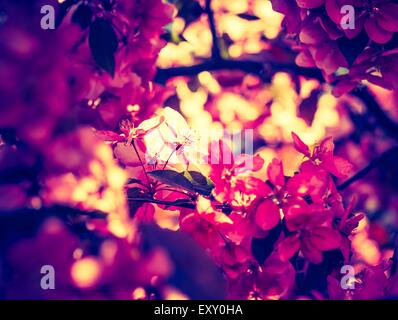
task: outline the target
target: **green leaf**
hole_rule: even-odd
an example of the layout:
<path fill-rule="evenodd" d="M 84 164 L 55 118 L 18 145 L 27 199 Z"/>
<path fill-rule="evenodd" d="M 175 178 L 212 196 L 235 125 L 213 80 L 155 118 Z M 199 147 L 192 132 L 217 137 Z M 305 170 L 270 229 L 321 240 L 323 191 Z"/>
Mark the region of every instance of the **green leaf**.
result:
<path fill-rule="evenodd" d="M 201 174 L 200 172 L 196 171 L 184 171 L 184 176 L 191 182 L 193 186 L 195 191 L 200 194 L 205 196 L 209 196 L 211 193 L 214 187 L 214 183 L 208 178 Z"/>
<path fill-rule="evenodd" d="M 181 188 L 185 190 L 191 191 L 195 191 L 193 184 L 185 177 L 183 173 L 181 173 L 171 170 L 155 170 L 157 171 L 152 171 L 148 173 L 149 176 L 153 178 L 170 186 Z"/>
<path fill-rule="evenodd" d="M 115 60 L 114 53 L 116 52 L 118 45 L 118 41 L 117 36 L 110 22 L 102 18 L 96 18 L 96 20 L 92 23 L 90 27 L 89 38 L 89 44 L 92 56 L 97 65 L 107 72 L 113 77 L 115 72 Z"/>

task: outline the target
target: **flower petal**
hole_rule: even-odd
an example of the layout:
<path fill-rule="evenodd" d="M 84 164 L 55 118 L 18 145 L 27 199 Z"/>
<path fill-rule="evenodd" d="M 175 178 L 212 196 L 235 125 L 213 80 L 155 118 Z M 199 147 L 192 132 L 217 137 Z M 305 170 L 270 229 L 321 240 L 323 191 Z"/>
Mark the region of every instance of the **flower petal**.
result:
<path fill-rule="evenodd" d="M 369 37 L 375 42 L 380 44 L 384 44 L 391 40 L 393 35 L 393 33 L 387 31 L 380 27 L 380 25 L 378 24 L 376 19 L 372 18 L 368 18 L 364 23 L 364 27 Z"/>
<path fill-rule="evenodd" d="M 283 168 L 282 162 L 278 159 L 274 158 L 267 168 L 267 174 L 270 181 L 274 186 L 283 187 L 285 183 L 284 173 Z"/>
<path fill-rule="evenodd" d="M 299 250 L 300 246 L 299 232 L 289 236 L 282 240 L 277 246 L 277 251 L 279 256 L 282 261 L 287 261 L 294 256 L 295 253 Z"/>
<path fill-rule="evenodd" d="M 308 157 L 310 156 L 310 150 L 308 146 L 300 139 L 298 135 L 293 132 L 291 134 L 292 136 L 295 149 L 304 155 Z"/>
<path fill-rule="evenodd" d="M 326 251 L 336 249 L 340 246 L 341 242 L 341 238 L 338 232 L 330 228 L 324 227 L 320 227 L 312 230 L 311 231 L 310 239 L 316 248 L 322 251 Z"/>
<path fill-rule="evenodd" d="M 254 218 L 256 223 L 261 229 L 265 230 L 269 230 L 273 228 L 279 223 L 281 219 L 280 212 L 278 205 L 273 201 L 270 199 L 266 199 L 260 203 L 257 207 L 255 213 L 255 218 Z"/>

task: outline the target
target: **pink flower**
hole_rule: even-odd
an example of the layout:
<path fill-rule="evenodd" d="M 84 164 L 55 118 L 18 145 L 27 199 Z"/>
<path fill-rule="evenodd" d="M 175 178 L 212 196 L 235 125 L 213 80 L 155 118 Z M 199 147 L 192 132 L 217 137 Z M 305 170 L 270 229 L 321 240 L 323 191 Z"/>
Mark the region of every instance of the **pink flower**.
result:
<path fill-rule="evenodd" d="M 284 211 L 285 215 L 286 225 L 289 231 L 294 232 L 281 241 L 277 246 L 277 250 L 282 260 L 289 260 L 299 249 L 305 257 L 310 261 L 314 263 L 319 263 L 323 261 L 322 252 L 339 248 L 341 242 L 341 238 L 339 233 L 331 227 L 331 222 L 334 214 L 329 210 L 326 210 L 315 205 L 308 205 L 302 201 L 292 205 Z"/>
<path fill-rule="evenodd" d="M 252 173 L 258 171 L 262 168 L 264 161 L 260 156 L 256 155 L 255 156 L 242 154 L 236 157 L 234 155 L 228 145 L 219 139 L 219 141 L 210 143 L 209 150 L 208 163 L 211 165 L 211 171 L 209 176 L 215 185 L 214 194 L 224 201 L 230 202 L 235 199 L 235 190 L 245 193 L 250 193 L 250 186 L 246 184 L 243 180 L 251 184 L 259 182 L 254 178 L 249 181 L 245 180 Z"/>
<path fill-rule="evenodd" d="M 308 146 L 294 133 L 292 134 L 294 145 L 297 151 L 298 151 L 308 158 L 310 159 L 302 163 L 301 169 L 305 170 L 306 166 L 309 170 L 313 166 L 317 166 L 322 169 L 337 177 L 342 178 L 348 177 L 353 171 L 353 165 L 346 160 L 340 157 L 334 155 L 334 146 L 333 139 L 329 137 L 321 141 L 319 145 L 315 146 L 315 147 L 311 153 Z"/>

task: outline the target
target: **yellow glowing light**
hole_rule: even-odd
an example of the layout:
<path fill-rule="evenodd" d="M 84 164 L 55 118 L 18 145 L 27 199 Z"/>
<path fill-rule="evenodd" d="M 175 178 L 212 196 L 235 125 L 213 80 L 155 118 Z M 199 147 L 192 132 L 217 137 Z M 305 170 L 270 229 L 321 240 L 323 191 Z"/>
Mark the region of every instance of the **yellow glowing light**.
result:
<path fill-rule="evenodd" d="M 228 50 L 229 54 L 232 58 L 236 58 L 240 57 L 243 53 L 243 49 L 241 45 L 235 43 L 230 46 Z"/>
<path fill-rule="evenodd" d="M 164 289 L 163 293 L 165 300 L 189 300 L 189 297 L 174 287 L 170 286 L 168 286 Z"/>
<path fill-rule="evenodd" d="M 176 17 L 173 22 L 172 25 L 172 32 L 176 34 L 180 34 L 184 30 L 185 26 L 185 21 L 184 19 L 180 17 Z"/>
<path fill-rule="evenodd" d="M 238 94 L 226 92 L 221 95 L 217 100 L 216 103 L 220 113 L 220 118 L 223 123 L 227 124 L 235 120 L 236 115 L 241 121 L 253 121 L 259 116 L 260 112 L 260 106 L 250 102 L 239 95 Z"/>
<path fill-rule="evenodd" d="M 171 67 L 177 65 L 193 65 L 194 61 L 193 53 L 195 49 L 193 45 L 185 41 L 183 41 L 177 44 L 172 43 L 168 43 L 161 51 L 159 55 L 157 63 L 159 67 L 166 68 Z"/>
<path fill-rule="evenodd" d="M 71 271 L 71 275 L 74 282 L 78 287 L 83 288 L 89 288 L 95 285 L 99 279 L 101 274 L 101 265 L 96 259 L 91 257 L 87 257 L 77 261 L 73 265 Z"/>
<path fill-rule="evenodd" d="M 119 168 L 115 167 L 109 170 L 108 171 L 108 178 L 110 187 L 117 188 L 124 186 L 124 184 L 126 180 L 126 176 L 124 171 Z"/>
<path fill-rule="evenodd" d="M 145 289 L 141 287 L 139 287 L 135 289 L 132 293 L 132 299 L 136 300 L 141 299 L 145 299 L 147 295 Z"/>
<path fill-rule="evenodd" d="M 228 11 L 232 13 L 238 14 L 247 12 L 249 8 L 249 4 L 247 0 L 223 0 L 219 1 L 213 1 L 212 3 L 212 7 L 214 11 Z"/>
<path fill-rule="evenodd" d="M 200 19 L 200 20 L 190 24 L 183 33 L 183 37 L 187 40 L 192 47 L 193 51 L 197 57 L 209 57 L 211 50 L 212 36 L 210 31 L 205 22 L 205 19 Z"/>
<path fill-rule="evenodd" d="M 226 15 L 222 15 L 219 19 L 219 24 L 221 31 L 222 32 L 227 33 L 232 40 L 235 41 L 239 41 L 243 39 L 247 36 L 247 25 L 244 20 L 235 15 L 229 14 L 224 14 Z"/>
<path fill-rule="evenodd" d="M 120 238 L 123 238 L 127 236 L 128 232 L 128 231 L 125 225 L 120 220 L 115 218 L 116 219 L 111 219 L 109 222 L 108 228 L 110 232 L 111 232 L 116 236 Z"/>
<path fill-rule="evenodd" d="M 204 85 L 212 94 L 216 94 L 220 92 L 221 92 L 221 88 L 219 84 L 216 79 L 212 76 L 210 72 L 206 71 L 202 72 L 198 75 L 198 78 L 202 85 Z"/>
<path fill-rule="evenodd" d="M 140 106 L 137 104 L 133 104 L 135 105 L 128 105 L 127 107 L 127 111 L 130 112 L 138 112 L 140 110 Z"/>
<path fill-rule="evenodd" d="M 179 212 L 177 211 L 168 210 L 162 209 L 156 206 L 156 210 L 155 212 L 154 219 L 157 225 L 158 225 L 162 228 L 171 230 L 176 231 L 179 229 Z"/>

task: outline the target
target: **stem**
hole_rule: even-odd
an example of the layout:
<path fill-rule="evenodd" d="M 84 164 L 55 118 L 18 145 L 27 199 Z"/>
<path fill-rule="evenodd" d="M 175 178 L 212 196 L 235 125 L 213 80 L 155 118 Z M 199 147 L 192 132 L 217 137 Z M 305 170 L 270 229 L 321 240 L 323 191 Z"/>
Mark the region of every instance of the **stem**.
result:
<path fill-rule="evenodd" d="M 152 188 L 149 177 L 146 170 L 143 162 L 141 158 L 135 145 L 134 140 L 132 140 L 131 143 L 136 154 L 140 162 L 140 164 L 143 170 L 146 177 L 146 178 L 148 185 L 147 187 L 150 192 L 154 191 L 152 189 Z"/>
<path fill-rule="evenodd" d="M 165 169 L 167 166 L 170 160 L 173 155 L 177 150 L 177 148 L 173 150 L 167 159 L 164 165 L 163 166 L 162 170 L 166 170 Z"/>
<path fill-rule="evenodd" d="M 167 191 L 174 192 L 187 196 L 191 196 L 191 195 L 182 191 L 170 188 L 160 188 L 155 191 Z"/>
<path fill-rule="evenodd" d="M 373 95 L 365 88 L 361 90 L 358 90 L 352 93 L 354 95 L 364 102 L 366 106 L 368 111 L 376 120 L 385 133 L 393 139 L 398 140 L 398 124 L 390 118 L 380 106 Z"/>

